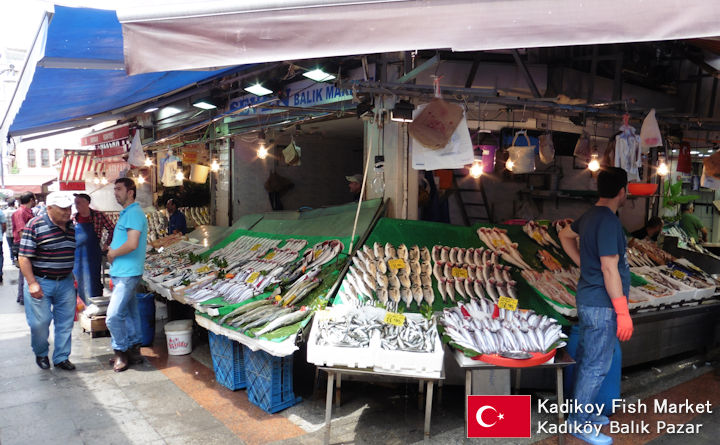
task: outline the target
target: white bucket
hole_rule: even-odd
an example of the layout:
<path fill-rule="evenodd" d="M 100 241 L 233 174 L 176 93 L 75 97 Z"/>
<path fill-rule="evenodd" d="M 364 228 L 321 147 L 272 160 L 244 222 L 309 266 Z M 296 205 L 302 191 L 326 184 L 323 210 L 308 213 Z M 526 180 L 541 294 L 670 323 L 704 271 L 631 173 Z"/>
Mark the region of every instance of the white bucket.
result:
<path fill-rule="evenodd" d="M 192 164 L 190 174 L 190 181 L 192 182 L 204 184 L 206 182 L 208 174 L 210 170 L 210 167 L 204 165 L 198 164 Z"/>
<path fill-rule="evenodd" d="M 164 328 L 166 333 L 168 354 L 171 355 L 184 355 L 189 354 L 192 350 L 192 320 L 177 320 L 166 323 Z"/>

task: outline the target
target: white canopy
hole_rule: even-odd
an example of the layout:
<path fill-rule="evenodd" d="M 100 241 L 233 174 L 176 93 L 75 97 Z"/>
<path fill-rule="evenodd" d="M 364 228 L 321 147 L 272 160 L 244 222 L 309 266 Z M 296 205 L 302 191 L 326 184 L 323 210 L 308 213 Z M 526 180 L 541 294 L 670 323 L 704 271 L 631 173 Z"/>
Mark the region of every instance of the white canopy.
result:
<path fill-rule="evenodd" d="M 129 74 L 159 71 L 197 69 L 264 62 L 423 49 L 447 49 L 467 51 L 669 40 L 720 36 L 720 2 L 704 0 L 373 0 L 220 0 L 205 2 L 193 0 L 148 2 L 146 7 L 127 7 L 118 9 L 118 16 L 123 28 L 126 67 Z"/>

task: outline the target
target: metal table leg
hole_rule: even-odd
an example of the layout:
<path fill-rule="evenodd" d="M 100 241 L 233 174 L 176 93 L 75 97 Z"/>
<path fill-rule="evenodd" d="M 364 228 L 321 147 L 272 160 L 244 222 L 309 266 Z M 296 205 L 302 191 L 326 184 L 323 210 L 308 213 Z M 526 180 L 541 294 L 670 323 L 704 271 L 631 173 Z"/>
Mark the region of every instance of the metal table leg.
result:
<path fill-rule="evenodd" d="M 328 379 L 326 397 L 326 404 L 325 427 L 325 433 L 324 444 L 327 445 L 330 443 L 331 425 L 332 408 L 332 404 L 334 381 L 335 373 L 332 371 L 327 371 L 328 375 Z"/>
<path fill-rule="evenodd" d="M 335 388 L 335 393 L 336 401 L 335 403 L 338 408 L 341 404 L 341 385 L 342 381 L 340 372 L 339 374 L 338 372 L 337 376 Z"/>
<path fill-rule="evenodd" d="M 562 406 L 564 402 L 563 383 L 563 369 L 560 367 L 556 367 L 556 375 L 557 379 L 556 382 L 556 386 L 557 398 L 558 406 Z M 561 410 L 559 410 L 558 416 L 559 426 L 564 422 L 564 416 Z M 561 445 L 564 443 L 564 434 L 558 434 L 558 443 Z"/>
<path fill-rule="evenodd" d="M 467 438 L 468 432 L 468 425 L 467 421 L 468 417 L 468 397 L 471 393 L 472 375 L 470 370 L 466 370 L 465 375 L 466 373 L 465 380 L 465 402 L 464 400 L 465 406 L 465 434 Z"/>
<path fill-rule="evenodd" d="M 425 381 L 423 380 L 419 380 L 418 382 L 419 386 L 418 391 L 419 389 L 418 400 L 418 410 L 422 410 L 422 408 L 424 404 L 424 393 Z"/>
<path fill-rule="evenodd" d="M 434 383 L 431 379 L 427 383 L 427 395 L 425 407 L 425 418 L 424 433 L 427 439 L 430 435 L 430 430 L 431 416 L 433 397 L 433 387 Z"/>

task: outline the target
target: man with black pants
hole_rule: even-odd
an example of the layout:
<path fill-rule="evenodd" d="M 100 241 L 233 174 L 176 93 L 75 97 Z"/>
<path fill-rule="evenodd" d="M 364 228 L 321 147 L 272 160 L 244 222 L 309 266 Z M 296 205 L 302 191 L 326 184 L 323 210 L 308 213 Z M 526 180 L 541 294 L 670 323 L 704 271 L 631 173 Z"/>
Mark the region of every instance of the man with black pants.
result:
<path fill-rule="evenodd" d="M 73 199 L 71 195 L 61 192 L 52 192 L 47 197 L 47 213 L 31 219 L 23 230 L 18 259 L 21 272 L 25 279 L 25 309 L 27 321 L 31 331 L 31 344 L 36 357 L 36 363 L 42 370 L 50 367 L 48 358 L 49 344 L 48 340 L 50 322 L 54 322 L 54 343 L 53 362 L 55 367 L 70 371 L 76 368 L 68 359 L 71 352 L 71 338 L 76 306 L 76 294 L 72 272 L 74 264 L 75 234 L 70 218 Z"/>
<path fill-rule="evenodd" d="M 20 207 L 12 214 L 13 238 L 13 256 L 17 258 L 23 230 L 28 222 L 34 217 L 32 209 L 36 204 L 36 199 L 34 194 L 30 192 L 25 192 L 20 197 Z M 24 305 L 24 281 L 23 274 L 19 271 L 18 278 L 18 293 L 17 302 Z"/>
<path fill-rule="evenodd" d="M 574 396 L 577 406 L 588 406 L 596 403 L 600 388 L 611 366 L 617 340 L 626 341 L 632 337 L 633 323 L 629 314 L 627 298 L 630 286 L 630 273 L 626 255 L 627 243 L 623 228 L 615 212 L 624 204 L 626 197 L 627 173 L 622 168 L 608 167 L 600 171 L 597 180 L 599 199 L 597 203 L 577 220 L 560 232 L 559 237 L 565 251 L 580 268 L 581 272 L 576 298 L 580 332 L 575 359 L 577 363 Z M 600 413 L 579 412 L 568 415 L 568 424 L 572 435 L 594 445 L 612 445 L 612 438 L 601 433 L 594 434 L 591 425 L 607 425 L 610 419 Z"/>

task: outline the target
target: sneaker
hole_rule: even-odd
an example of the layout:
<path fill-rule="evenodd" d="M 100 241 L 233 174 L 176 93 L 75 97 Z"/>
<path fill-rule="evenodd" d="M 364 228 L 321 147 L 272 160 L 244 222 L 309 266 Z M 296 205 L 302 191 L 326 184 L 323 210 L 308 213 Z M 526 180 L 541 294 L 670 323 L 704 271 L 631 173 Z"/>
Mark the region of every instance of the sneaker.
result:
<path fill-rule="evenodd" d="M 596 433 L 594 428 L 579 428 L 573 430 L 570 434 L 575 437 L 583 441 L 592 445 L 610 445 L 613 443 L 613 439 L 609 436 L 602 433 Z M 590 426 L 589 422 L 587 425 Z"/>
<path fill-rule="evenodd" d="M 600 415 L 594 414 L 596 415 L 591 416 L 590 421 L 591 424 L 598 425 L 607 425 L 611 422 L 610 421 L 608 417 L 604 415 Z"/>

